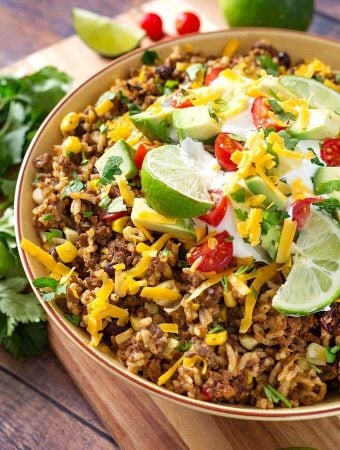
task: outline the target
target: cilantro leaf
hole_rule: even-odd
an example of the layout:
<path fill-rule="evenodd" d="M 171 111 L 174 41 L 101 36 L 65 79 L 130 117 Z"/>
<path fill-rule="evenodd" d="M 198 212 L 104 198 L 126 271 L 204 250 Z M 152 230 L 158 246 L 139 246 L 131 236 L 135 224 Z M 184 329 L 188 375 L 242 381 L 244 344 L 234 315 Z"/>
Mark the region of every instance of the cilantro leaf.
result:
<path fill-rule="evenodd" d="M 279 69 L 278 64 L 274 63 L 272 59 L 269 55 L 261 55 L 256 58 L 256 62 L 270 75 L 276 76 L 279 75 Z"/>
<path fill-rule="evenodd" d="M 34 280 L 33 283 L 34 286 L 41 290 L 41 296 L 44 301 L 51 301 L 55 298 L 66 293 L 67 287 L 67 282 L 61 283 L 51 277 L 41 277 Z"/>
<path fill-rule="evenodd" d="M 85 186 L 80 180 L 76 179 L 68 184 L 64 189 L 62 195 L 62 197 L 66 197 L 70 195 L 68 194 L 80 192 L 84 189 Z"/>
<path fill-rule="evenodd" d="M 142 56 L 142 63 L 146 65 L 154 65 L 156 60 L 158 60 L 160 59 L 157 53 L 157 52 L 150 50 L 145 50 Z"/>
<path fill-rule="evenodd" d="M 218 324 L 215 325 L 211 328 L 208 330 L 208 334 L 215 334 L 220 332 L 225 331 L 225 328 L 222 326 Z"/>
<path fill-rule="evenodd" d="M 177 350 L 183 352 L 187 351 L 188 350 L 192 347 L 192 343 L 188 341 L 185 341 L 177 347 Z"/>
<path fill-rule="evenodd" d="M 292 406 L 290 401 L 270 385 L 269 384 L 265 386 L 264 386 L 263 390 L 269 401 L 272 401 L 273 403 L 277 403 L 281 401 L 283 403 L 288 407 L 290 408 Z"/>
<path fill-rule="evenodd" d="M 48 243 L 52 243 L 53 239 L 56 238 L 62 238 L 63 236 L 63 234 L 61 230 L 57 229 L 51 229 L 48 231 L 44 232 L 44 236 L 45 236 L 48 242 Z"/>
<path fill-rule="evenodd" d="M 137 114 L 141 112 L 141 108 L 133 102 L 128 99 L 121 91 L 118 92 L 118 97 L 122 104 L 126 105 L 128 109 L 130 115 L 132 115 Z"/>
<path fill-rule="evenodd" d="M 315 155 L 310 161 L 315 164 L 319 166 L 324 166 L 324 164 L 322 163 L 313 149 L 314 148 L 307 148 L 307 150 L 311 152 Z"/>
<path fill-rule="evenodd" d="M 65 318 L 75 326 L 79 326 L 81 319 L 82 318 L 78 315 L 70 314 L 64 314 Z"/>
<path fill-rule="evenodd" d="M 240 188 L 240 189 L 230 194 L 233 200 L 235 200 L 237 202 L 244 202 L 246 198 L 246 190 L 244 188 Z"/>
<path fill-rule="evenodd" d="M 316 207 L 323 210 L 327 213 L 332 215 L 334 211 L 338 208 L 340 208 L 340 202 L 338 199 L 334 198 L 326 198 L 328 199 L 323 199 L 323 200 L 316 203 L 315 204 Z"/>
<path fill-rule="evenodd" d="M 110 156 L 107 160 L 103 168 L 101 177 L 100 182 L 105 185 L 110 184 L 113 180 L 115 175 L 120 175 L 122 172 L 120 168 L 121 163 L 123 162 L 123 158 L 119 156 Z"/>
<path fill-rule="evenodd" d="M 241 209 L 236 208 L 234 211 L 235 214 L 238 219 L 242 221 L 246 220 L 248 216 L 248 213 L 245 211 L 244 211 Z"/>
<path fill-rule="evenodd" d="M 295 115 L 291 113 L 284 111 L 284 110 L 279 104 L 276 100 L 270 99 L 268 101 L 273 111 L 280 119 L 281 120 L 287 123 L 288 123 L 290 119 L 293 120 L 295 119 Z"/>

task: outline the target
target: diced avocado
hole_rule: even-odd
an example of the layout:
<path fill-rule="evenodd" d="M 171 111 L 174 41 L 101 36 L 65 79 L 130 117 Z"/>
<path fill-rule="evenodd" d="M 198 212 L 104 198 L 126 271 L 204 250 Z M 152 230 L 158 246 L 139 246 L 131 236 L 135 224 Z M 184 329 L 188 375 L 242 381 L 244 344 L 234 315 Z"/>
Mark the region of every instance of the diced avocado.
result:
<path fill-rule="evenodd" d="M 294 98 L 298 97 L 292 93 L 281 84 L 278 77 L 268 75 L 261 78 L 249 87 L 251 91 L 254 88 L 258 90 L 258 91 L 271 97 L 277 96 L 281 100 L 285 100 Z"/>
<path fill-rule="evenodd" d="M 290 126 L 287 130 L 290 135 L 299 139 L 313 139 L 320 140 L 333 137 L 338 135 L 340 131 L 340 116 L 334 112 L 328 109 L 309 109 L 309 122 L 307 128 L 303 129 L 299 128 L 299 127 L 296 121 L 292 126 Z"/>
<path fill-rule="evenodd" d="M 96 161 L 95 166 L 99 173 L 101 177 L 105 176 L 105 171 L 106 173 L 109 169 L 110 160 L 114 162 L 114 157 L 118 157 L 122 158 L 122 162 L 118 165 L 122 175 L 124 175 L 127 179 L 131 179 L 137 175 L 137 169 L 135 164 L 133 160 L 133 156 L 135 152 L 135 150 L 123 140 L 119 140 L 111 147 Z"/>
<path fill-rule="evenodd" d="M 214 117 L 212 117 L 209 107 L 209 105 L 201 105 L 180 109 L 175 109 L 173 115 L 173 123 L 178 135 L 179 139 L 184 140 L 187 136 L 195 140 L 196 140 L 205 142 L 214 137 L 221 131 L 218 124 Z"/>
<path fill-rule="evenodd" d="M 314 190 L 316 194 L 326 194 L 336 199 L 340 200 L 340 167 L 320 167 L 316 172 L 313 178 Z"/>
<path fill-rule="evenodd" d="M 269 229 L 267 233 L 261 235 L 261 244 L 263 248 L 267 251 L 269 255 L 272 260 L 275 260 L 278 248 L 278 244 L 280 239 L 282 228 L 283 227 L 278 226 L 274 226 Z"/>
<path fill-rule="evenodd" d="M 263 201 L 264 206 L 269 206 L 271 203 L 281 209 L 284 207 L 285 202 L 267 186 L 261 177 L 256 175 L 245 180 L 246 185 L 249 190 L 255 195 L 261 194 L 266 196 L 264 203 Z"/>
<path fill-rule="evenodd" d="M 155 109 L 151 107 L 151 108 L 143 112 L 130 116 L 131 120 L 138 129 L 148 138 L 153 141 L 156 140 L 162 142 L 170 143 L 176 141 L 176 136 L 173 132 L 173 114 L 174 108 L 170 107 L 160 107 L 160 111 L 155 111 Z"/>
<path fill-rule="evenodd" d="M 160 214 L 150 207 L 149 207 L 144 198 L 135 198 L 132 210 L 131 217 L 132 221 L 137 225 L 140 225 L 150 230 L 162 233 L 168 233 L 180 240 L 196 240 L 196 237 L 192 220 L 189 219 L 171 218 L 166 217 Z"/>

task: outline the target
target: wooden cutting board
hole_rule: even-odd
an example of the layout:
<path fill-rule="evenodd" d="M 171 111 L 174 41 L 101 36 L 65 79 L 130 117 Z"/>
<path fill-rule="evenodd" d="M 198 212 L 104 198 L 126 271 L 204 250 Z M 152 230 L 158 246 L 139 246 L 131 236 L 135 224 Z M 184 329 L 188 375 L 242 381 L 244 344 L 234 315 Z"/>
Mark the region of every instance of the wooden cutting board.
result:
<path fill-rule="evenodd" d="M 280 422 L 249 422 L 241 420 L 226 419 L 196 412 L 150 396 L 132 387 L 125 382 L 113 376 L 95 363 L 69 340 L 65 340 L 60 331 L 53 323 L 49 323 L 50 345 L 92 407 L 121 448 L 144 450 L 150 449 L 239 450 L 273 450 L 280 447 L 299 446 L 309 446 L 323 450 L 336 449 L 339 442 L 339 418 L 334 417 L 316 421 L 278 423 Z M 49 64 L 54 65 L 72 75 L 76 86 L 108 63 L 85 46 L 75 35 L 57 44 L 37 52 L 8 67 L 3 71 L 18 74 L 30 72 Z M 126 24 L 135 24 L 138 17 L 143 11 L 157 11 L 165 18 L 165 28 L 170 34 L 174 21 L 174 16 L 178 10 L 197 10 L 202 20 L 202 31 L 210 31 L 225 27 L 224 21 L 219 13 L 216 1 L 202 1 L 198 4 L 197 0 L 169 0 L 165 1 L 152 1 L 117 18 Z"/>

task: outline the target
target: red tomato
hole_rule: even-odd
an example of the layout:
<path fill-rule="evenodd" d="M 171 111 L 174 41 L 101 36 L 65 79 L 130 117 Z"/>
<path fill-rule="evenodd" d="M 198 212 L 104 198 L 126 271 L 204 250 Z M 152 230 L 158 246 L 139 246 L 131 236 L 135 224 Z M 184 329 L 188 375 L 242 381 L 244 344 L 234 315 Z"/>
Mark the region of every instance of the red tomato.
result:
<path fill-rule="evenodd" d="M 228 171 L 233 171 L 237 170 L 237 165 L 231 160 L 231 156 L 235 150 L 243 150 L 243 147 L 241 143 L 237 141 L 232 139 L 227 133 L 220 133 L 216 138 L 214 147 L 215 151 L 215 155 L 218 162 L 220 166 L 224 169 Z"/>
<path fill-rule="evenodd" d="M 122 212 L 112 213 L 100 213 L 100 217 L 99 215 L 100 220 L 104 221 L 105 222 L 112 222 L 119 218 L 126 216 L 129 213 L 126 211 L 120 211 Z"/>
<path fill-rule="evenodd" d="M 258 97 L 254 100 L 251 111 L 252 113 L 253 121 L 257 129 L 266 128 L 273 128 L 277 131 L 287 128 L 279 125 L 269 118 L 268 112 L 271 111 L 271 108 L 267 101 L 266 97 Z"/>
<path fill-rule="evenodd" d="M 157 41 L 163 38 L 164 36 L 162 19 L 161 18 L 158 14 L 152 13 L 148 13 L 143 16 L 143 17 L 140 23 L 141 28 L 145 30 L 149 38 L 150 38 L 155 41 Z"/>
<path fill-rule="evenodd" d="M 142 170 L 141 169 L 143 162 L 148 150 L 147 149 L 144 144 L 140 144 L 138 147 L 136 152 L 134 156 L 134 162 L 138 170 Z"/>
<path fill-rule="evenodd" d="M 183 96 L 179 90 L 172 94 L 172 95 L 170 99 L 170 106 L 175 107 L 173 108 L 178 108 L 182 109 L 183 108 L 192 107 L 193 105 L 191 101 L 188 97 Z"/>
<path fill-rule="evenodd" d="M 205 85 L 209 85 L 211 82 L 217 78 L 219 74 L 223 69 L 224 68 L 218 67 L 213 67 L 207 71 L 207 73 L 205 77 L 205 81 L 204 83 Z"/>
<path fill-rule="evenodd" d="M 211 401 L 212 399 L 212 395 L 207 389 L 203 388 L 202 388 L 201 392 L 206 401 Z"/>
<path fill-rule="evenodd" d="M 178 16 L 176 20 L 176 29 L 178 34 L 182 35 L 195 32 L 198 32 L 200 28 L 200 20 L 197 15 L 191 12 L 183 12 L 178 15 Z"/>
<path fill-rule="evenodd" d="M 207 213 L 199 217 L 202 220 L 211 225 L 216 227 L 221 221 L 225 215 L 226 210 L 227 206 L 227 200 L 222 191 L 220 190 L 211 190 L 209 192 L 213 201 L 214 205 L 213 209 Z"/>
<path fill-rule="evenodd" d="M 329 139 L 326 139 L 323 143 L 321 148 L 321 152 L 320 152 L 322 160 L 329 166 L 340 166 L 340 138 L 333 138 Z"/>
<path fill-rule="evenodd" d="M 233 244 L 227 231 L 223 231 L 214 237 L 217 241 L 216 245 L 212 250 L 209 246 L 209 241 L 193 247 L 187 255 L 187 260 L 191 266 L 200 257 L 201 261 L 197 268 L 199 270 L 203 272 L 209 272 L 211 271 L 220 272 L 224 270 L 231 260 L 233 255 Z"/>
<path fill-rule="evenodd" d="M 310 205 L 313 203 L 320 201 L 320 199 L 318 198 L 304 198 L 306 199 L 299 200 L 294 203 L 292 207 L 292 219 L 297 222 L 297 230 L 301 230 L 304 226 L 310 214 Z"/>

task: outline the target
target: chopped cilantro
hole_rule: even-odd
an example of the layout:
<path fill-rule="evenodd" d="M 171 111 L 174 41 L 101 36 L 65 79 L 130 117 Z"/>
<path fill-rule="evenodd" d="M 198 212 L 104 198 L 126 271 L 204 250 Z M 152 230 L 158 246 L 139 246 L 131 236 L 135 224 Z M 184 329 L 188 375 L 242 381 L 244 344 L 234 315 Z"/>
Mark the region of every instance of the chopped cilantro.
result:
<path fill-rule="evenodd" d="M 315 155 L 310 161 L 315 164 L 319 166 L 324 166 L 324 164 L 322 163 L 313 149 L 314 148 L 307 148 L 307 150 L 311 152 Z"/>
<path fill-rule="evenodd" d="M 122 92 L 123 91 L 119 91 L 118 94 L 119 99 L 121 102 L 122 103 L 127 106 L 130 115 L 132 115 L 137 114 L 141 112 L 141 108 L 133 102 L 128 99 Z"/>
<path fill-rule="evenodd" d="M 248 213 L 245 211 L 244 211 L 241 209 L 236 208 L 234 211 L 237 218 L 242 221 L 246 220 L 248 216 Z"/>
<path fill-rule="evenodd" d="M 101 176 L 100 182 L 105 185 L 110 184 L 114 179 L 115 175 L 120 175 L 122 172 L 120 168 L 121 163 L 123 162 L 123 158 L 119 156 L 110 156 L 107 160 L 103 168 Z"/>
<path fill-rule="evenodd" d="M 208 334 L 215 334 L 220 332 L 225 331 L 225 328 L 219 324 L 217 324 L 215 325 L 208 330 Z"/>
<path fill-rule="evenodd" d="M 216 114 L 214 107 L 210 104 L 209 103 L 208 110 L 209 114 L 211 118 L 217 122 L 219 121 L 219 119 L 217 115 Z"/>
<path fill-rule="evenodd" d="M 64 314 L 65 318 L 75 326 L 79 326 L 81 319 L 82 318 L 78 315 L 70 314 Z"/>
<path fill-rule="evenodd" d="M 54 221 L 55 219 L 54 215 L 50 214 L 45 214 L 42 218 L 43 221 L 45 222 Z"/>
<path fill-rule="evenodd" d="M 264 386 L 263 390 L 269 401 L 272 401 L 273 403 L 277 403 L 281 401 L 283 403 L 288 407 L 290 408 L 292 406 L 290 401 L 270 385 L 269 384 L 265 386 Z"/>
<path fill-rule="evenodd" d="M 221 283 L 224 289 L 224 291 L 227 291 L 228 289 L 228 280 L 226 276 L 224 275 L 222 279 L 221 278 Z"/>
<path fill-rule="evenodd" d="M 156 60 L 160 60 L 159 56 L 158 56 L 157 52 L 150 50 L 145 50 L 142 56 L 142 63 L 146 65 L 154 65 Z"/>
<path fill-rule="evenodd" d="M 269 55 L 261 55 L 256 58 L 256 62 L 267 72 L 267 74 L 275 76 L 279 75 L 279 69 L 278 64 L 274 63 L 272 59 Z"/>
<path fill-rule="evenodd" d="M 295 115 L 291 113 L 287 112 L 284 111 L 284 110 L 279 104 L 276 100 L 270 99 L 268 101 L 273 111 L 280 119 L 281 120 L 287 123 L 288 123 L 290 119 L 293 120 L 295 119 Z"/>
<path fill-rule="evenodd" d="M 66 198 L 69 194 L 74 193 L 81 192 L 84 188 L 84 184 L 78 179 L 75 180 L 71 182 L 64 188 L 62 196 Z"/>
<path fill-rule="evenodd" d="M 51 243 L 54 238 L 62 238 L 63 236 L 63 234 L 61 230 L 57 229 L 50 229 L 50 230 L 45 232 L 44 235 L 49 243 Z"/>
<path fill-rule="evenodd" d="M 183 352 L 187 351 L 188 350 L 192 347 L 192 343 L 188 341 L 185 341 L 177 347 L 177 350 Z"/>
<path fill-rule="evenodd" d="M 278 134 L 284 139 L 284 143 L 285 147 L 289 150 L 294 150 L 299 141 L 299 139 L 293 138 L 285 131 L 281 130 Z"/>
<path fill-rule="evenodd" d="M 332 198 L 326 198 L 328 199 L 323 199 L 323 200 L 316 203 L 314 205 L 323 210 L 327 213 L 331 215 L 332 215 L 336 208 L 340 208 L 340 202 L 338 199 Z"/>
<path fill-rule="evenodd" d="M 117 196 L 119 197 L 114 198 L 109 204 L 106 211 L 108 213 L 115 213 L 120 212 L 127 211 L 127 208 L 123 201 L 123 199 L 121 196 Z"/>
<path fill-rule="evenodd" d="M 282 223 L 285 218 L 289 217 L 287 212 L 274 208 L 270 208 L 263 211 L 262 231 L 266 234 L 269 230 L 271 228 L 274 226 L 281 226 Z"/>
<path fill-rule="evenodd" d="M 325 355 L 326 353 L 326 359 L 327 363 L 331 363 L 330 364 L 335 362 L 337 353 L 340 351 L 340 345 L 336 345 L 332 347 L 327 347 L 326 350 Z"/>
<path fill-rule="evenodd" d="M 61 283 L 53 278 L 49 277 L 41 277 L 33 280 L 33 285 L 42 291 L 41 296 L 44 301 L 50 301 L 57 297 L 66 293 L 67 286 L 67 282 Z"/>
<path fill-rule="evenodd" d="M 235 200 L 237 202 L 244 202 L 246 198 L 246 190 L 243 188 L 241 188 L 236 191 L 230 194 L 233 200 Z"/>
<path fill-rule="evenodd" d="M 84 218 L 89 218 L 93 215 L 93 211 L 84 211 L 82 214 Z"/>

